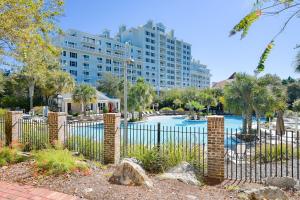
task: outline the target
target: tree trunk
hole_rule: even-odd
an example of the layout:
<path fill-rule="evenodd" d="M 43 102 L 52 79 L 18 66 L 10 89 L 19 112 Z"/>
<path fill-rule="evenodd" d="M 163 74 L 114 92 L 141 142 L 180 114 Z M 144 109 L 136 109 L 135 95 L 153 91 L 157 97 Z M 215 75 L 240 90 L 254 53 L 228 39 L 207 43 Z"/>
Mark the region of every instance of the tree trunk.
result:
<path fill-rule="evenodd" d="M 252 128 L 252 109 L 250 109 L 246 111 L 247 125 L 247 133 L 250 134 L 251 134 Z"/>
<path fill-rule="evenodd" d="M 33 103 L 34 89 L 34 84 L 30 84 L 29 87 L 29 91 L 30 105 L 30 110 L 34 109 L 33 108 Z"/>
<path fill-rule="evenodd" d="M 285 130 L 283 116 L 283 111 L 277 111 L 277 115 L 276 126 L 276 131 L 278 135 L 284 135 Z"/>
<path fill-rule="evenodd" d="M 84 103 L 81 103 L 81 112 L 85 114 L 83 115 L 86 116 L 86 112 L 85 105 Z"/>
<path fill-rule="evenodd" d="M 250 114 L 248 114 L 247 120 L 248 130 L 248 134 L 251 134 L 252 130 L 252 115 Z"/>
<path fill-rule="evenodd" d="M 295 128 L 295 132 L 297 135 L 298 129 L 298 112 L 296 112 L 296 117 Z"/>
<path fill-rule="evenodd" d="M 243 123 L 242 132 L 245 133 L 246 133 L 247 129 L 247 120 L 245 115 L 241 116 L 243 117 Z"/>
<path fill-rule="evenodd" d="M 142 120 L 142 112 L 139 112 L 139 120 Z"/>
<path fill-rule="evenodd" d="M 132 111 L 132 118 L 131 118 L 133 122 L 134 120 L 134 111 Z"/>
<path fill-rule="evenodd" d="M 260 127 L 260 117 L 257 113 L 256 117 L 257 127 L 257 133 L 259 133 Z"/>

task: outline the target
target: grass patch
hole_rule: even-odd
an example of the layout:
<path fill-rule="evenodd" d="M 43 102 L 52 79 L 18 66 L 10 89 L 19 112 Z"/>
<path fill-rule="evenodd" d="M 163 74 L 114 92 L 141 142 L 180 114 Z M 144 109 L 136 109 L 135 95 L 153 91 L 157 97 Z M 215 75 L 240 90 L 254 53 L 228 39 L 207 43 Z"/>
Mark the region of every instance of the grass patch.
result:
<path fill-rule="evenodd" d="M 57 175 L 67 173 L 71 173 L 77 171 L 83 171 L 83 172 L 88 170 L 88 166 L 86 164 L 82 162 L 82 157 L 74 157 L 70 151 L 66 149 L 44 149 L 46 150 L 42 150 L 35 153 L 34 156 L 36 160 L 36 165 L 38 172 L 47 174 L 48 175 Z"/>
<path fill-rule="evenodd" d="M 21 143 L 22 151 L 26 151 L 26 152 L 34 150 L 40 150 L 44 149 L 49 148 L 49 140 L 48 125 L 42 122 L 35 123 L 33 122 L 28 122 L 24 120 L 21 125 L 21 133 L 19 136 L 19 142 Z"/>
<path fill-rule="evenodd" d="M 225 189 L 226 190 L 231 192 L 236 191 L 237 191 L 241 188 L 239 186 L 235 185 L 228 185 L 230 186 L 226 186 Z"/>
<path fill-rule="evenodd" d="M 133 157 L 140 161 L 141 161 L 143 168 L 147 171 L 151 173 L 160 173 L 165 171 L 177 165 L 181 162 L 184 161 L 188 162 L 195 167 L 196 170 L 200 172 L 206 167 L 206 162 L 203 162 L 204 157 L 203 156 L 203 150 L 202 146 L 195 145 L 189 150 L 183 145 L 175 145 L 171 143 L 166 144 L 162 145 L 159 150 L 158 147 L 152 147 L 151 149 L 147 149 L 147 147 L 140 145 L 135 145 L 130 147 L 128 156 Z"/>
<path fill-rule="evenodd" d="M 0 166 L 4 166 L 6 165 L 13 164 L 25 161 L 28 158 L 24 156 L 18 154 L 18 150 L 9 148 L 7 147 L 5 147 L 0 150 Z"/>
<path fill-rule="evenodd" d="M 257 145 L 256 150 L 256 155 L 253 156 L 253 161 L 260 161 L 264 163 L 272 162 L 278 160 L 276 161 L 284 160 L 282 161 L 288 160 L 293 158 L 296 159 L 297 157 L 297 148 L 296 150 L 295 145 L 293 149 L 292 150 L 292 145 L 282 144 L 275 145 L 267 144 L 263 144 L 260 146 L 261 145 Z"/>
<path fill-rule="evenodd" d="M 69 137 L 65 145 L 66 147 L 67 148 L 72 151 L 75 151 L 81 154 L 85 157 L 91 160 L 94 160 L 101 161 L 103 156 L 103 142 L 100 142 L 88 137 L 80 136 L 72 136 L 70 137 Z"/>

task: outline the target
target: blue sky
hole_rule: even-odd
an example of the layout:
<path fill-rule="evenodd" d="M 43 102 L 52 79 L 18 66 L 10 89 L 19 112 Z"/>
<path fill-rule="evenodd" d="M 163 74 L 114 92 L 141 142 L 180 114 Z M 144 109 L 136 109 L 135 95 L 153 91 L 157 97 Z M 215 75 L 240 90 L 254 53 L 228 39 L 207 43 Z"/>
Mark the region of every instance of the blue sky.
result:
<path fill-rule="evenodd" d="M 288 14 L 276 17 L 264 18 L 256 23 L 254 25 L 245 39 L 241 40 L 238 34 L 234 37 L 228 37 L 229 32 L 234 25 L 245 15 L 251 10 L 254 0 L 211 0 L 207 1 L 195 0 L 66 0 L 65 5 L 65 15 L 61 18 L 60 23 L 63 29 L 73 28 L 92 33 L 99 34 L 105 29 L 109 29 L 113 35 L 117 32 L 119 26 L 124 23 L 128 27 L 134 27 L 144 24 L 150 19 L 156 22 L 161 22 L 169 28 L 175 29 L 175 35 L 178 39 L 182 39 L 192 44 L 192 53 L 193 57 L 200 60 L 203 64 L 207 64 L 211 71 L 212 75 L 212 81 L 217 81 L 225 79 L 234 72 L 243 72 L 252 73 L 256 67 L 260 56 L 266 45 L 271 39 L 280 29 Z M 275 47 L 266 63 L 266 68 L 265 73 L 269 73 L 276 74 L 284 78 L 289 76 L 300 78 L 300 74 L 294 73 L 293 63 L 297 51 L 293 49 L 297 43 L 300 44 L 300 30 L 299 25 L 300 19 L 296 19 L 291 23 L 283 34 L 277 39 Z"/>

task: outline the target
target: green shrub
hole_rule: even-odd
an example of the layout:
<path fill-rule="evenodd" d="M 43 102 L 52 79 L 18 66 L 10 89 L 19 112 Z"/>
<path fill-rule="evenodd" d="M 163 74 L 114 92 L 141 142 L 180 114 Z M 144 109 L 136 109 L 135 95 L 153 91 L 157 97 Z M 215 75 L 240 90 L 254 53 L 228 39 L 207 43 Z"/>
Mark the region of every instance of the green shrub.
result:
<path fill-rule="evenodd" d="M 8 110 L 6 109 L 0 108 L 0 117 L 4 117 L 6 114 Z"/>
<path fill-rule="evenodd" d="M 73 115 L 71 116 L 75 117 L 79 116 L 79 113 L 77 112 L 75 112 L 71 114 Z"/>
<path fill-rule="evenodd" d="M 103 113 L 108 113 L 108 109 L 106 105 L 105 105 L 103 109 Z"/>
<path fill-rule="evenodd" d="M 292 158 L 292 156 L 297 157 L 297 148 L 296 150 L 294 146 L 293 153 L 292 152 L 292 146 L 290 145 L 282 144 L 278 143 L 276 148 L 276 145 L 272 145 L 268 144 L 257 145 L 256 149 L 256 153 L 257 154 L 253 155 L 253 161 L 260 161 L 261 159 L 261 162 L 266 163 L 273 161 L 278 161 L 282 160 L 284 161 Z"/>
<path fill-rule="evenodd" d="M 173 109 L 169 107 L 164 107 L 159 110 L 161 111 L 173 111 Z"/>
<path fill-rule="evenodd" d="M 36 166 L 38 170 L 38 172 L 46 173 L 48 175 L 57 175 L 66 173 L 70 173 L 78 170 L 79 171 L 83 171 L 88 169 L 87 165 L 82 162 L 79 162 L 83 159 L 82 158 L 76 157 L 74 157 L 70 151 L 65 149 L 66 150 L 58 149 L 44 149 L 46 150 L 42 150 L 35 153 L 34 156 L 36 160 Z"/>
<path fill-rule="evenodd" d="M 182 108 L 179 108 L 175 110 L 178 112 L 182 112 L 186 111 Z"/>
<path fill-rule="evenodd" d="M 151 173 L 158 173 L 163 172 L 179 164 L 180 162 L 185 161 L 189 162 L 192 165 L 199 171 L 206 167 L 202 165 L 204 159 L 203 154 L 203 147 L 196 145 L 189 150 L 185 145 L 175 145 L 171 143 L 161 145 L 160 152 L 156 146 L 151 149 L 147 149 L 146 146 L 138 145 L 131 146 L 129 153 L 129 157 L 133 157 L 141 161 L 143 168 L 147 171 Z"/>
<path fill-rule="evenodd" d="M 19 142 L 23 145 L 21 146 L 23 151 L 28 151 L 45 149 L 49 147 L 49 137 L 48 128 L 46 124 L 41 123 L 23 122 L 21 126 L 21 133 L 19 137 Z"/>
<path fill-rule="evenodd" d="M 33 108 L 35 116 L 36 115 L 42 115 L 43 113 L 43 106 L 37 106 Z"/>
<path fill-rule="evenodd" d="M 101 160 L 103 153 L 102 146 L 103 148 L 103 142 L 100 142 L 87 137 L 81 136 L 72 136 L 67 139 L 66 147 L 70 150 L 75 151 L 81 154 L 85 157 L 89 159 L 97 160 Z"/>
<path fill-rule="evenodd" d="M 0 150 L 0 166 L 8 165 L 9 164 L 13 164 L 25 161 L 26 159 L 26 157 L 19 155 L 17 150 L 15 149 L 11 149 L 7 147 L 5 147 Z"/>

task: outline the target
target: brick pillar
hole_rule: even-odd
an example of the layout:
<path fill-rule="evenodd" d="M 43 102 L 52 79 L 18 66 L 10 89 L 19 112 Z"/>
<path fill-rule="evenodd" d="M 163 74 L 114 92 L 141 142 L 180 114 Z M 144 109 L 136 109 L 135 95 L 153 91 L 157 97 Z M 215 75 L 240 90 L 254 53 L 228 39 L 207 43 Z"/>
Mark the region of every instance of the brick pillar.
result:
<path fill-rule="evenodd" d="M 22 111 L 8 111 L 5 116 L 5 145 L 8 146 L 13 145 L 18 143 L 18 138 L 19 124 L 18 122 L 21 118 L 22 120 L 23 113 Z"/>
<path fill-rule="evenodd" d="M 104 114 L 104 163 L 107 164 L 111 163 L 114 164 L 118 164 L 120 159 L 120 120 L 121 114 L 119 113 L 106 113 L 108 114 Z"/>
<path fill-rule="evenodd" d="M 225 165 L 224 158 L 224 117 L 222 116 L 208 116 L 208 138 L 207 157 L 207 161 L 208 179 L 213 182 L 216 183 L 222 182 L 224 179 L 224 163 Z"/>
<path fill-rule="evenodd" d="M 49 133 L 49 142 L 54 145 L 55 144 L 57 143 L 64 144 L 64 129 L 65 131 L 64 125 L 65 125 L 67 120 L 67 116 L 66 113 L 62 112 L 49 112 L 48 115 Z"/>

